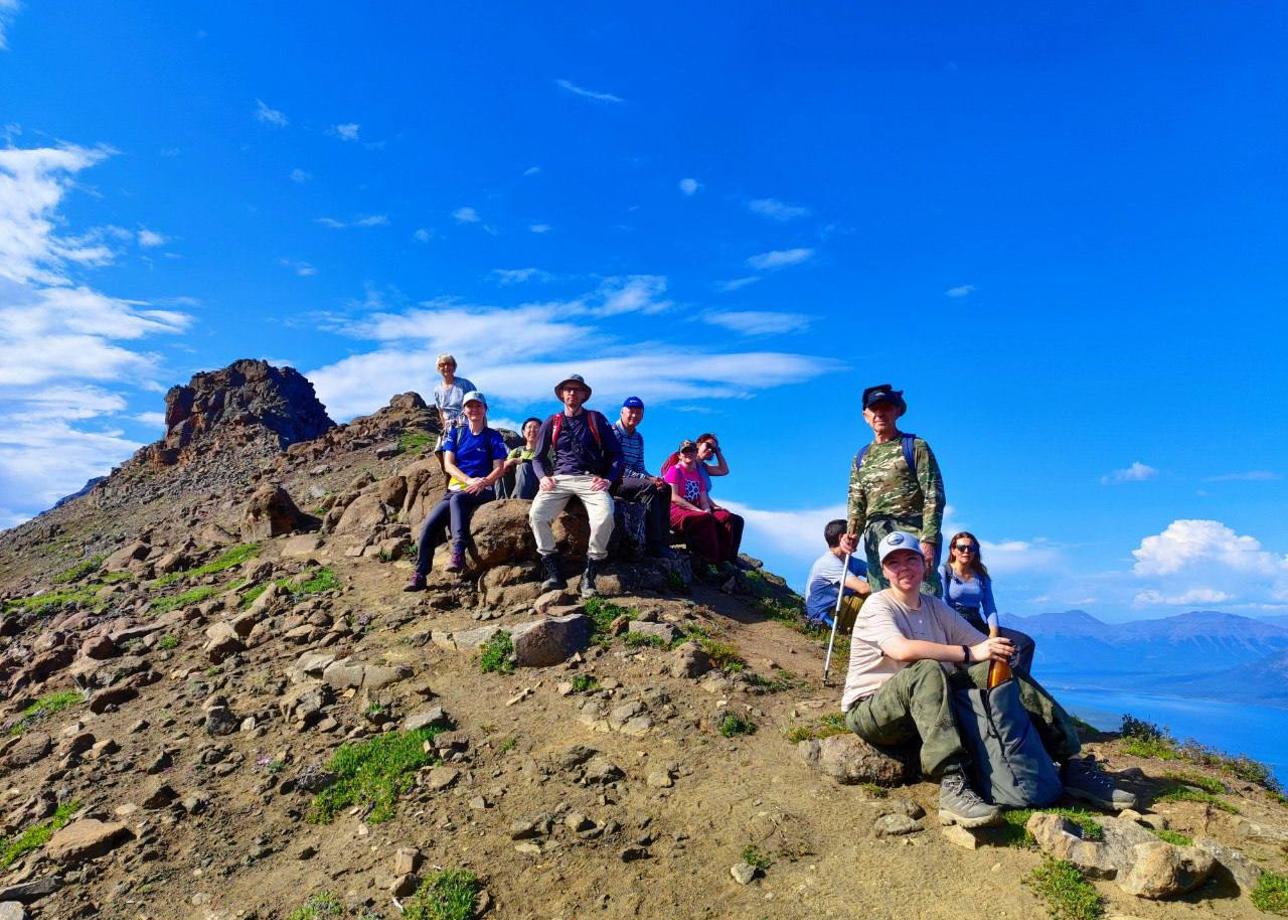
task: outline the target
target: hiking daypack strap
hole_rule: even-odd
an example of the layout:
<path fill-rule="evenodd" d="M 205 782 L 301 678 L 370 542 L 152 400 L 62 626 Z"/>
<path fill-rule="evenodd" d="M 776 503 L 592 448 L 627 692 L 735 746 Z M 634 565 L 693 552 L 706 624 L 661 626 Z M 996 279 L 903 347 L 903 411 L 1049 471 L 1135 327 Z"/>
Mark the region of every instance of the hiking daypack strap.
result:
<path fill-rule="evenodd" d="M 587 409 L 586 413 L 588 425 L 596 445 L 602 449 L 602 439 L 596 419 L 596 413 Z M 562 420 L 565 414 L 561 412 L 552 416 L 551 441 L 551 449 L 557 449 L 557 443 L 562 427 Z"/>
<path fill-rule="evenodd" d="M 909 470 L 915 475 L 916 471 L 915 444 L 916 434 L 904 433 L 901 437 L 901 446 L 904 459 Z M 854 460 L 856 469 L 861 469 L 871 443 L 864 445 L 857 453 Z"/>

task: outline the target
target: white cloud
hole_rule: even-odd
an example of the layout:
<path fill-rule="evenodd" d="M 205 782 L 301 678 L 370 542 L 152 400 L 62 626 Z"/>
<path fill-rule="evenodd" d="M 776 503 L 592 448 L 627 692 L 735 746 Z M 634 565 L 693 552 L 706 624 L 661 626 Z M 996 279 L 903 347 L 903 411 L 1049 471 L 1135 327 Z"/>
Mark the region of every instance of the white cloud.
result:
<path fill-rule="evenodd" d="M 433 231 L 426 228 L 418 228 L 413 234 L 413 238 L 417 241 L 423 243 L 428 243 L 433 237 Z"/>
<path fill-rule="evenodd" d="M 1128 468 L 1113 471 L 1100 478 L 1101 484 L 1111 485 L 1146 481 L 1157 476 L 1159 470 L 1135 460 Z"/>
<path fill-rule="evenodd" d="M 21 7 L 19 0 L 0 0 L 0 51 L 8 50 L 7 39 L 7 27 Z"/>
<path fill-rule="evenodd" d="M 140 228 L 137 237 L 139 246 L 145 248 L 154 248 L 164 245 L 168 240 L 163 234 L 146 228 Z"/>
<path fill-rule="evenodd" d="M 451 216 L 459 223 L 478 223 L 481 219 L 475 208 L 468 206 L 462 206 L 453 211 Z"/>
<path fill-rule="evenodd" d="M 1133 605 L 1137 607 L 1165 606 L 1184 606 L 1222 604 L 1235 599 L 1234 595 L 1210 588 L 1199 587 L 1190 589 L 1180 594 L 1168 595 L 1156 590 L 1139 591 L 1133 600 Z"/>
<path fill-rule="evenodd" d="M 748 209 L 753 213 L 778 221 L 788 221 L 809 215 L 810 211 L 807 207 L 791 205 L 774 198 L 752 199 L 747 204 Z"/>
<path fill-rule="evenodd" d="M 389 218 L 385 215 L 368 215 L 356 217 L 351 221 L 345 221 L 330 217 L 322 217 L 315 220 L 317 224 L 332 229 L 365 228 L 389 225 Z"/>
<path fill-rule="evenodd" d="M 548 232 L 553 228 L 548 224 L 540 223 L 529 224 L 529 231 L 538 234 L 544 234 Z"/>
<path fill-rule="evenodd" d="M 300 168 L 294 168 L 289 175 L 289 179 L 298 184 L 303 184 L 309 182 L 313 178 L 312 174 Z"/>
<path fill-rule="evenodd" d="M 773 511 L 760 509 L 720 495 L 717 502 L 745 519 L 743 547 L 748 554 L 770 556 L 783 559 L 787 564 L 787 570 L 778 572 L 798 590 L 803 589 L 810 563 L 827 549 L 822 531 L 830 521 L 847 517 L 844 503 L 813 509 Z"/>
<path fill-rule="evenodd" d="M 281 111 L 272 108 L 260 99 L 256 99 L 256 106 L 255 117 L 259 122 L 280 128 L 288 125 L 289 121 L 286 115 Z"/>
<path fill-rule="evenodd" d="M 952 298 L 962 298 L 970 295 L 975 291 L 975 287 L 969 284 L 965 284 L 950 288 L 945 291 L 946 296 Z"/>
<path fill-rule="evenodd" d="M 810 248 L 795 248 L 787 250 L 777 250 L 765 252 L 751 257 L 746 260 L 746 264 L 753 269 L 761 271 L 781 268 L 800 264 L 810 259 L 814 255 L 814 250 Z"/>
<path fill-rule="evenodd" d="M 143 412 L 135 415 L 134 419 L 140 423 L 165 430 L 165 413 L 161 412 Z"/>
<path fill-rule="evenodd" d="M 803 314 L 767 311 L 727 311 L 725 312 L 704 314 L 701 318 L 704 322 L 747 335 L 781 334 L 802 331 L 808 328 L 811 318 Z"/>
<path fill-rule="evenodd" d="M 687 196 L 693 196 L 702 186 L 695 178 L 684 178 L 679 181 L 678 186 L 681 192 Z"/>
<path fill-rule="evenodd" d="M 627 100 L 610 93 L 593 91 L 579 86 L 566 79 L 558 79 L 554 81 L 558 87 L 571 94 L 598 102 L 623 103 Z"/>
<path fill-rule="evenodd" d="M 532 267 L 519 269 L 493 269 L 492 274 L 499 284 L 506 285 L 520 284 L 530 281 L 549 281 L 554 277 L 548 272 Z"/>
<path fill-rule="evenodd" d="M 762 280 L 761 276 L 749 276 L 728 280 L 716 283 L 716 288 L 723 292 L 733 292 Z"/>
<path fill-rule="evenodd" d="M 36 513 L 138 448 L 107 422 L 127 409 L 124 395 L 107 387 L 148 389 L 160 361 L 156 354 L 135 350 L 133 344 L 149 337 L 184 332 L 192 321 L 190 315 L 144 302 L 106 295 L 88 286 L 76 275 L 87 267 L 109 263 L 115 254 L 109 243 L 144 237 L 117 226 L 95 227 L 78 237 L 64 234 L 60 206 L 78 174 L 112 153 L 69 146 L 58 148 L 0 150 L 0 502 L 9 520 Z"/>
<path fill-rule="evenodd" d="M 679 345 L 655 344 L 646 349 L 611 337 L 594 319 L 623 314 L 647 315 L 668 309 L 665 279 L 653 275 L 606 279 L 600 287 L 572 300 L 522 304 L 512 308 L 437 300 L 399 313 L 379 309 L 361 320 L 338 327 L 337 332 L 378 343 L 375 350 L 350 357 L 307 374 L 334 418 L 347 418 L 384 406 L 391 394 L 413 388 L 428 394 L 437 381 L 432 367 L 426 367 L 423 354 L 447 351 L 457 355 L 463 374 L 485 386 L 491 400 L 523 406 L 548 400 L 550 383 L 574 366 L 592 382 L 598 398 L 620 398 L 632 392 L 651 402 L 705 401 L 748 397 L 759 390 L 809 380 L 836 367 L 834 360 L 779 352 L 716 353 Z"/>
<path fill-rule="evenodd" d="M 528 177 L 534 176 L 539 174 L 543 171 L 540 166 L 531 166 L 523 171 L 523 176 Z"/>
<path fill-rule="evenodd" d="M 1145 537 L 1132 553 L 1136 560 L 1132 570 L 1137 576 L 1168 575 L 1192 569 L 1215 568 L 1251 575 L 1274 575 L 1288 570 L 1288 558 L 1278 557 L 1264 549 L 1255 537 L 1238 534 L 1223 523 L 1213 520 L 1182 520 L 1173 521 L 1161 534 Z"/>
<path fill-rule="evenodd" d="M 303 261 L 295 261 L 284 258 L 278 258 L 278 264 L 291 270 L 297 275 L 303 277 L 309 277 L 317 274 L 317 269 L 310 263 Z"/>
<path fill-rule="evenodd" d="M 360 138 L 360 125 L 357 123 L 341 123 L 333 126 L 331 130 L 334 135 L 344 141 L 351 142 L 357 142 Z"/>
<path fill-rule="evenodd" d="M 1260 470 L 1252 470 L 1250 471 L 1230 473 L 1206 477 L 1204 481 L 1209 482 L 1220 482 L 1237 481 L 1258 482 L 1275 481 L 1281 478 L 1280 474 L 1272 471 Z"/>

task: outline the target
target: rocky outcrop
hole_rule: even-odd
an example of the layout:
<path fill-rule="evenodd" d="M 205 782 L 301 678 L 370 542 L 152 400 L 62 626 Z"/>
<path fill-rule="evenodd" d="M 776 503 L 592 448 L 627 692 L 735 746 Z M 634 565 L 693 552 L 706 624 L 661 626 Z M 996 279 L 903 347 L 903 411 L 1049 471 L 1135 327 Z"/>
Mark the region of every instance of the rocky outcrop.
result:
<path fill-rule="evenodd" d="M 243 513 L 240 536 L 247 541 L 258 541 L 299 531 L 316 530 L 320 524 L 319 520 L 301 512 L 287 491 L 280 484 L 267 484 L 258 488 L 252 495 Z"/>
<path fill-rule="evenodd" d="M 820 739 L 800 741 L 797 746 L 799 756 L 808 764 L 843 785 L 870 783 L 882 786 L 895 786 L 906 782 L 912 777 L 912 768 L 907 759 L 902 759 L 893 752 L 883 751 L 869 744 L 854 734 L 849 733 Z"/>

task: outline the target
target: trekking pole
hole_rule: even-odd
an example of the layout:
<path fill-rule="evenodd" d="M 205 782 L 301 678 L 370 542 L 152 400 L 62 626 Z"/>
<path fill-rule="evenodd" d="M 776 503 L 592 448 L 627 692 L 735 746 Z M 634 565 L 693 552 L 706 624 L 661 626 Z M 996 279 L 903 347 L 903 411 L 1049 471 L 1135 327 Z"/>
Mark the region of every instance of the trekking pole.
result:
<path fill-rule="evenodd" d="M 833 621 L 825 658 L 823 678 L 823 686 L 829 686 L 828 679 L 831 660 L 845 588 L 845 583 L 848 576 L 848 567 L 851 554 L 846 552 L 843 563 L 842 575 L 838 591 L 838 597 L 833 613 Z"/>

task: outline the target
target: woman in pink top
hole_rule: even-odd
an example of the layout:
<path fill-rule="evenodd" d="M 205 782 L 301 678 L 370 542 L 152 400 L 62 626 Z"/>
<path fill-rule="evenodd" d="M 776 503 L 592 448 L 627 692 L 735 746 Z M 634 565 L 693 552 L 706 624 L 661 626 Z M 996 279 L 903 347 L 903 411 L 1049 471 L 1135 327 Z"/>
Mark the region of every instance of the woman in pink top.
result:
<path fill-rule="evenodd" d="M 672 493 L 670 519 L 672 530 L 684 537 L 691 553 L 709 565 L 732 564 L 734 556 L 733 535 L 728 522 L 718 520 L 706 492 L 704 481 L 697 467 L 697 446 L 693 441 L 684 440 L 678 449 L 675 464 L 666 471 L 663 478 L 670 484 Z"/>

